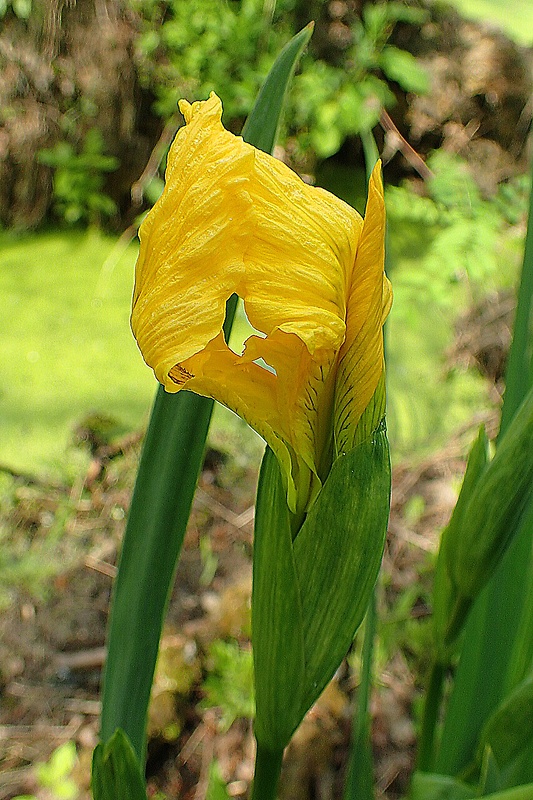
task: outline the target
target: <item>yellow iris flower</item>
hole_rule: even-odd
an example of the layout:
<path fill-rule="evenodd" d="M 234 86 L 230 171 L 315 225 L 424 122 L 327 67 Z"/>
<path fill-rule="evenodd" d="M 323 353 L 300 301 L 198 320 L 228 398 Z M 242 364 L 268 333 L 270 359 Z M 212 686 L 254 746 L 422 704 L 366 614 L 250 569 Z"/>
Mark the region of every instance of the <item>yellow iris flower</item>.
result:
<path fill-rule="evenodd" d="M 385 213 L 379 164 L 370 181 L 365 217 L 325 190 L 307 185 L 285 165 L 225 130 L 221 122 L 222 104 L 213 93 L 206 102 L 179 103 L 187 124 L 179 130 L 169 153 L 164 192 L 141 226 L 131 325 L 145 361 L 152 367 L 159 382 L 171 393 L 186 389 L 216 399 L 240 415 L 264 438 L 279 460 L 290 510 L 303 513 L 319 491 L 334 458 L 354 447 L 358 422 L 373 399 L 378 423 L 383 413 L 383 323 L 391 304 L 390 286 L 384 274 Z M 241 356 L 231 351 L 222 334 L 227 299 L 234 293 L 243 299 L 247 317 L 257 334 L 248 338 Z"/>

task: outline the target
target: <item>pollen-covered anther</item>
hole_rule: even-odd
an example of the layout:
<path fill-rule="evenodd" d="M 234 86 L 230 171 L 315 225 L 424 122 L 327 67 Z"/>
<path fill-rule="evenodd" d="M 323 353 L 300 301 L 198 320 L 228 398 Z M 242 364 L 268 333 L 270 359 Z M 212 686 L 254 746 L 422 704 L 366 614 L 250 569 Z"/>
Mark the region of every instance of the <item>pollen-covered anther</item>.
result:
<path fill-rule="evenodd" d="M 195 376 L 179 364 L 176 364 L 168 373 L 170 378 L 174 383 L 178 385 L 182 385 Z"/>

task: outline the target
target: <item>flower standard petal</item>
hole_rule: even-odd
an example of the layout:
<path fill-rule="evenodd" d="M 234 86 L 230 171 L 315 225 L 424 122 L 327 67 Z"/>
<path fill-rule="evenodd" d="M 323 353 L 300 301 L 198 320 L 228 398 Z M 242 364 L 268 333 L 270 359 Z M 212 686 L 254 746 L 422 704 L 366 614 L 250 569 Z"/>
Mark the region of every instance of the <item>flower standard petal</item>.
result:
<path fill-rule="evenodd" d="M 280 459 L 291 510 L 303 512 L 316 494 L 331 463 L 331 426 L 335 365 L 346 334 L 347 307 L 351 301 L 354 265 L 363 222 L 357 212 L 326 191 L 306 185 L 290 168 L 223 130 L 220 100 L 213 94 L 207 102 L 181 105 L 187 124 L 178 133 L 169 155 L 164 193 L 142 226 L 140 254 L 136 272 L 132 326 L 146 361 L 169 392 L 186 388 L 217 399 L 244 417 L 266 440 Z M 222 335 L 225 304 L 233 292 L 242 297 L 249 320 L 262 336 L 251 337 L 242 356 L 232 353 Z"/>
<path fill-rule="evenodd" d="M 393 302 L 390 284 L 384 273 L 385 219 L 385 209 L 381 176 L 381 166 L 379 162 L 374 169 L 369 183 L 368 198 L 363 227 L 357 250 L 348 301 L 346 338 L 340 352 L 336 380 L 334 423 L 336 453 L 346 453 L 356 444 L 356 430 L 361 417 L 371 400 L 379 384 L 382 388 L 384 402 L 384 382 L 380 382 L 384 369 L 383 336 L 383 324 Z M 377 398 L 375 406 L 384 410 L 384 405 Z"/>
<path fill-rule="evenodd" d="M 214 94 L 206 103 L 181 106 L 188 124 L 179 130 L 169 153 L 164 192 L 140 228 L 141 247 L 137 264 L 131 324 L 143 356 L 167 391 L 180 389 L 168 377 L 172 367 L 200 350 L 222 330 L 226 302 L 242 274 L 247 218 L 251 202 L 245 187 L 248 176 L 253 167 L 253 149 L 226 131 L 221 124 L 221 102 Z"/>

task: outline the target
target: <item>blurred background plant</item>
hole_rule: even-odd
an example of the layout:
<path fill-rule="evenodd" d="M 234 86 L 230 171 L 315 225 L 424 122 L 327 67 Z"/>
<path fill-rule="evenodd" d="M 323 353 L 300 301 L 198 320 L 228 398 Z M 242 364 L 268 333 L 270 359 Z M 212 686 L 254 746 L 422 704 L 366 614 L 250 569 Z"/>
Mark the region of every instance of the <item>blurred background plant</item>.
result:
<path fill-rule="evenodd" d="M 178 1 L 163 4 L 158 0 L 132 0 L 142 20 L 142 32 L 137 40 L 143 82 L 156 92 L 156 112 L 166 119 L 175 113 L 178 99 L 184 96 L 198 98 L 207 96 L 214 86 L 224 87 L 223 96 L 226 125 L 237 130 L 249 112 L 261 82 L 290 32 L 296 29 L 304 11 L 303 5 L 293 0 L 246 0 L 242 3 L 198 2 L 183 4 Z M 397 1 L 364 5 L 361 18 L 353 12 L 345 22 L 346 3 L 329 4 L 338 43 L 337 53 L 331 46 L 323 58 L 317 58 L 312 44 L 309 54 L 302 59 L 299 78 L 284 111 L 286 136 L 291 136 L 299 152 L 308 156 L 310 147 L 320 159 L 330 156 L 338 151 L 347 136 L 370 130 L 378 124 L 382 109 L 394 106 L 396 99 L 387 81 L 395 82 L 405 91 L 424 93 L 429 89 L 428 75 L 411 54 L 387 43 L 397 22 L 419 25 L 428 16 L 424 10 Z M 316 9 L 306 9 L 311 19 L 321 14 L 320 3 L 315 3 Z"/>
<path fill-rule="evenodd" d="M 54 169 L 53 186 L 53 209 L 58 218 L 68 224 L 87 223 L 93 225 L 97 225 L 117 213 L 117 207 L 114 201 L 104 193 L 105 174 L 115 171 L 119 165 L 119 158 L 104 155 L 104 142 L 100 129 L 92 128 L 85 135 L 81 151 L 78 155 L 69 142 L 58 142 L 53 149 L 43 149 L 38 154 L 38 161 Z"/>
<path fill-rule="evenodd" d="M 54 751 L 47 762 L 35 764 L 35 779 L 40 789 L 45 791 L 50 800 L 75 800 L 79 794 L 79 787 L 71 776 L 77 760 L 76 746 L 74 742 L 68 741 Z M 12 800 L 40 800 L 36 795 L 19 795 Z"/>

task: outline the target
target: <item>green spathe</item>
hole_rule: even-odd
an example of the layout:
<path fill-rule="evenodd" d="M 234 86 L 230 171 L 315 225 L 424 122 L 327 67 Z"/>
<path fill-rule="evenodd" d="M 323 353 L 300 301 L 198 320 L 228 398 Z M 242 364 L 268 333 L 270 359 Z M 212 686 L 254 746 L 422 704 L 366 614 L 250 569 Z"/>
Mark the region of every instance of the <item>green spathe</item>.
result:
<path fill-rule="evenodd" d="M 520 525 L 522 517 L 533 496 L 533 388 L 527 396 L 500 441 L 494 459 L 486 465 L 486 444 L 481 434 L 473 449 L 458 508 L 442 538 L 441 551 L 437 573 L 436 610 L 437 625 L 441 629 L 442 645 L 449 646 L 460 632 L 472 603 L 492 574 Z"/>
<path fill-rule="evenodd" d="M 533 673 L 508 695 L 488 720 L 482 731 L 480 745 L 480 759 L 486 747 L 490 747 L 499 769 L 503 769 L 523 754 L 530 753 L 532 749 L 533 735 Z"/>
<path fill-rule="evenodd" d="M 285 747 L 296 727 L 332 677 L 347 651 L 364 616 L 380 566 L 388 518 L 390 493 L 390 458 L 385 428 L 383 424 L 371 437 L 337 459 L 314 505 L 297 531 L 291 530 L 291 521 L 276 459 L 268 449 L 265 455 L 258 490 L 254 552 L 254 584 L 252 600 L 252 625 L 256 694 L 256 736 L 259 744 L 274 752 Z"/>
<path fill-rule="evenodd" d="M 99 744 L 96 748 L 93 755 L 92 778 L 92 790 L 94 800 L 146 800 L 146 793 L 144 785 L 144 779 L 141 773 L 138 761 L 130 741 L 122 729 L 117 729 L 108 742 Z"/>

